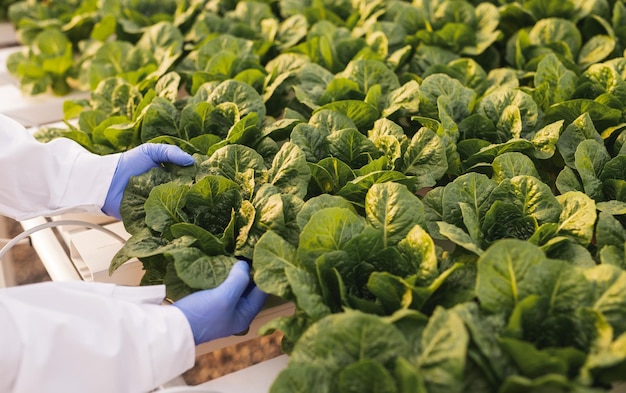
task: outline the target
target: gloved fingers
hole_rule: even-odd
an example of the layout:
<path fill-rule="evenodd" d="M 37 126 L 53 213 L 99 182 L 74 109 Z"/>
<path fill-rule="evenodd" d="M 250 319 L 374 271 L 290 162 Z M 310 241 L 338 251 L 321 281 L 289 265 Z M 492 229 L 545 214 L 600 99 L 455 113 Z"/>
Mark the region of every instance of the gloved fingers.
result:
<path fill-rule="evenodd" d="M 227 277 L 214 291 L 224 292 L 228 299 L 235 302 L 239 300 L 248 286 L 250 280 L 249 273 L 249 267 L 246 261 L 238 261 L 232 267 Z"/>
<path fill-rule="evenodd" d="M 242 297 L 247 297 L 247 296 L 252 289 L 256 286 L 256 283 L 252 280 L 250 280 L 247 286 L 242 295 Z"/>
<path fill-rule="evenodd" d="M 234 329 L 245 334 L 245 333 L 254 319 L 261 310 L 267 299 L 268 295 L 263 292 L 255 286 L 255 287 L 251 289 L 247 296 L 242 297 L 237 304 L 236 313 L 236 325 L 238 329 Z"/>
<path fill-rule="evenodd" d="M 149 156 L 156 164 L 165 163 L 172 163 L 177 165 L 186 166 L 193 164 L 194 160 L 192 156 L 185 152 L 177 146 L 166 144 L 144 144 L 146 152 Z"/>
<path fill-rule="evenodd" d="M 242 310 L 250 321 L 260 312 L 264 305 L 268 297 L 268 295 L 255 286 L 249 292 L 245 297 L 241 299 L 240 304 L 245 304 L 246 306 Z"/>

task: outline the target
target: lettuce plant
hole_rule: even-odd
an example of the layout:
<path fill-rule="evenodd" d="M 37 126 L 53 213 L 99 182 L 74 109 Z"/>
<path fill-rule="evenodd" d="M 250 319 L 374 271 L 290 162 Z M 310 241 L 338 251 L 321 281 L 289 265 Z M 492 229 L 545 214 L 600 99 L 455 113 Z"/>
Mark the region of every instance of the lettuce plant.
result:
<path fill-rule="evenodd" d="M 73 45 L 77 45 L 79 41 L 89 36 L 94 26 L 99 21 L 98 6 L 98 1 L 94 0 L 81 1 L 77 0 L 65 0 L 50 2 L 22 1 L 15 1 L 8 9 L 8 17 L 15 26 L 18 40 L 28 47 L 42 31 L 53 28 L 62 31 Z"/>
<path fill-rule="evenodd" d="M 131 181 L 124 194 L 121 211 L 125 226 L 131 237 L 113 259 L 109 270 L 113 271 L 131 258 L 137 257 L 143 262 L 146 273 L 142 280 L 143 284 L 166 283 L 168 297 L 175 300 L 195 290 L 213 288 L 223 281 L 237 258 L 251 259 L 255 245 L 266 230 L 274 230 L 289 239 L 297 237 L 295 216 L 300 209 L 310 174 L 303 154 L 297 146 L 287 142 L 272 158 L 268 167 L 265 159 L 253 149 L 240 145 L 228 145 L 217 149 L 210 157 L 198 155 L 194 167 L 171 172 L 154 170 Z"/>
<path fill-rule="evenodd" d="M 7 68 L 10 73 L 18 78 L 22 92 L 27 95 L 33 95 L 45 92 L 49 89 L 55 94 L 61 96 L 67 94 L 71 89 L 67 79 L 76 73 L 72 44 L 62 32 L 54 27 L 39 32 L 33 39 L 33 43 L 27 50 L 14 52 L 7 58 Z"/>
<path fill-rule="evenodd" d="M 0 21 L 5 22 L 9 21 L 8 17 L 8 13 L 9 7 L 13 4 L 17 2 L 17 0 L 3 0 L 0 4 Z"/>

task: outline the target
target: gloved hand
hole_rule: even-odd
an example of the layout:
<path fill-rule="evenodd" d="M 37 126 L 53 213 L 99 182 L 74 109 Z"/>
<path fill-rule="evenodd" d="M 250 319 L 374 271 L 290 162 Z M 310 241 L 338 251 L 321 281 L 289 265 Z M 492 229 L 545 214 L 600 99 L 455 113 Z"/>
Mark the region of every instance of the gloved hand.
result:
<path fill-rule="evenodd" d="M 233 267 L 225 281 L 216 288 L 195 292 L 181 299 L 173 304 L 183 312 L 190 324 L 196 345 L 216 339 L 245 331 L 249 326 L 251 322 L 261 309 L 268 296 L 254 285 L 250 289 L 249 265 L 243 261 L 238 261 Z"/>
<path fill-rule="evenodd" d="M 194 163 L 193 157 L 185 152 L 177 146 L 165 144 L 146 143 L 138 146 L 126 152 L 122 153 L 117 165 L 116 170 L 111 182 L 102 210 L 107 215 L 120 219 L 120 205 L 123 193 L 128 183 L 130 177 L 139 175 L 147 171 L 152 168 L 160 166 L 163 163 L 171 163 L 183 166 L 187 166 Z"/>

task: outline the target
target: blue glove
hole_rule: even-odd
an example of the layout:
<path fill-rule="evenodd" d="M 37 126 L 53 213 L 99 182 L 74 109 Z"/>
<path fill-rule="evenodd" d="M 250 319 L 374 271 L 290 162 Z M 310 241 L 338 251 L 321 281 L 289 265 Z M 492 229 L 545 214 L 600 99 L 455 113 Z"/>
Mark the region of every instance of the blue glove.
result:
<path fill-rule="evenodd" d="M 147 171 L 152 168 L 160 166 L 163 163 L 171 163 L 183 166 L 187 166 L 194 163 L 194 158 L 175 145 L 147 143 L 138 146 L 126 152 L 122 153 L 108 191 L 102 210 L 107 215 L 120 219 L 120 205 L 123 193 L 128 183 L 130 177 L 139 175 Z"/>
<path fill-rule="evenodd" d="M 248 263 L 239 260 L 233 267 L 225 281 L 216 288 L 195 292 L 172 304 L 181 310 L 188 320 L 191 327 L 196 345 L 216 339 L 243 332 L 248 329 L 251 322 L 261 309 L 267 299 L 267 295 L 250 282 Z"/>

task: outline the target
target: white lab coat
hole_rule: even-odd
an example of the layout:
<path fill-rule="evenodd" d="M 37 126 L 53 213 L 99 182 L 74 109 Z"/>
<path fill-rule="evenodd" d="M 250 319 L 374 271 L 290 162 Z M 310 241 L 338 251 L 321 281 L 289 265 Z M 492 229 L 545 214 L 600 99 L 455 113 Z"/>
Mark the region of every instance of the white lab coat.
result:
<path fill-rule="evenodd" d="M 165 295 L 164 286 L 140 287 L 124 287 L 111 284 L 76 282 L 51 282 L 0 289 L 0 393 L 11 392 L 143 393 L 151 390 L 179 375 L 194 365 L 195 347 L 190 326 L 181 311 L 175 307 L 160 305 Z M 19 124 L 0 113 L 0 214 L 21 220 L 41 215 L 52 215 L 67 211 L 100 212 L 120 155 L 98 156 L 90 153 L 72 141 L 61 139 L 45 144 L 39 143 Z"/>

